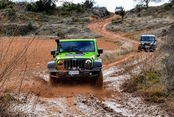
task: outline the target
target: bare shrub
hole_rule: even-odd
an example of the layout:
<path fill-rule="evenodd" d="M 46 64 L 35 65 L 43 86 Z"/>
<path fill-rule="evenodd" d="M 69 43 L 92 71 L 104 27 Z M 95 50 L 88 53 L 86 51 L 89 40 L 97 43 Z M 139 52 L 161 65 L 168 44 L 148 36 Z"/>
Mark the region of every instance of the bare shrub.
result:
<path fill-rule="evenodd" d="M 161 82 L 161 77 L 160 70 L 157 68 L 158 64 L 156 57 L 156 55 L 148 54 L 144 55 L 142 55 L 138 58 L 141 60 L 136 60 L 136 63 L 133 62 L 133 65 L 132 64 L 124 66 L 125 71 L 130 74 L 131 78 L 127 80 L 122 84 L 121 89 L 125 92 L 131 93 L 135 93 L 138 95 L 142 96 L 145 101 L 148 101 L 158 103 L 163 103 L 164 101 L 165 95 L 164 90 L 164 86 Z M 132 67 L 135 63 L 139 68 L 139 72 L 133 72 L 136 70 L 132 70 Z"/>
<path fill-rule="evenodd" d="M 25 44 L 25 46 L 19 50 L 14 54 L 13 55 L 8 53 L 11 53 L 12 50 L 14 45 L 13 44 L 14 40 L 12 38 L 10 41 L 9 39 L 9 44 L 7 44 L 6 48 L 2 48 L 1 52 L 1 56 L 0 67 L 1 65 L 0 72 L 0 82 L 5 81 L 8 77 L 15 69 L 16 65 L 20 62 L 22 62 L 23 57 L 26 53 L 28 49 L 33 41 L 33 38 L 32 40 L 28 40 Z M 3 44 L 2 40 L 1 41 Z"/>
<path fill-rule="evenodd" d="M 16 10 L 14 6 L 12 5 L 11 5 L 6 9 L 6 13 L 7 15 L 9 20 L 11 21 L 16 19 Z"/>
<path fill-rule="evenodd" d="M 174 29 L 174 25 L 172 25 L 168 31 L 167 35 L 168 35 L 166 39 L 165 38 L 165 42 L 161 49 L 163 53 L 161 54 L 165 55 L 163 61 L 162 60 L 163 68 L 162 72 L 163 80 L 162 79 L 163 83 L 166 87 L 166 89 L 167 93 L 173 90 L 174 90 L 174 57 L 173 53 L 174 47 L 174 40 L 173 42 L 174 33 L 173 35 Z"/>
<path fill-rule="evenodd" d="M 141 76 L 135 76 L 132 78 L 127 80 L 122 84 L 121 89 L 125 92 L 132 93 L 136 91 L 137 91 L 138 82 L 139 83 L 140 83 L 144 82 L 145 78 L 143 75 L 139 75 Z"/>
<path fill-rule="evenodd" d="M 18 43 L 17 45 L 17 40 L 13 38 L 5 38 L 1 37 L 0 40 L 0 111 L 4 111 L 3 112 L 5 115 L 8 114 L 8 109 L 11 104 L 11 101 L 15 101 L 14 100 L 13 96 L 10 95 L 10 92 L 7 92 L 6 87 L 5 88 L 4 84 L 7 83 L 11 76 L 16 74 L 17 76 L 18 77 L 22 77 L 21 80 L 19 88 L 19 92 L 20 94 L 20 89 L 23 82 L 23 80 L 27 67 L 27 62 L 26 64 L 27 59 L 26 59 L 28 55 L 27 56 L 28 52 L 27 52 L 30 46 L 34 40 L 34 38 L 32 39 L 25 40 L 24 42 L 19 45 Z M 21 72 L 17 75 L 17 72 L 16 72 L 19 66 L 21 67 L 20 71 Z M 14 30 L 18 30 L 17 28 Z M 15 33 L 15 32 L 16 31 L 12 32 Z M 15 74 L 13 74 L 14 72 Z"/>

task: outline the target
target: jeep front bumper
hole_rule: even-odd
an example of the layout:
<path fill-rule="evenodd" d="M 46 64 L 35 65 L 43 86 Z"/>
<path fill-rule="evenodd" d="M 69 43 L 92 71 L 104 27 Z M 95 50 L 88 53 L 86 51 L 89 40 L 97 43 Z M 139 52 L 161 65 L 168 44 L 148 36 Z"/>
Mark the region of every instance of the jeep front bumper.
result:
<path fill-rule="evenodd" d="M 58 70 L 54 69 L 56 70 L 50 72 L 50 77 L 61 78 L 88 78 L 97 77 L 101 71 L 101 68 L 94 68 L 90 70 Z"/>
<path fill-rule="evenodd" d="M 139 45 L 138 49 L 140 50 L 141 49 L 147 49 L 151 50 L 155 49 L 156 46 L 154 45 Z"/>

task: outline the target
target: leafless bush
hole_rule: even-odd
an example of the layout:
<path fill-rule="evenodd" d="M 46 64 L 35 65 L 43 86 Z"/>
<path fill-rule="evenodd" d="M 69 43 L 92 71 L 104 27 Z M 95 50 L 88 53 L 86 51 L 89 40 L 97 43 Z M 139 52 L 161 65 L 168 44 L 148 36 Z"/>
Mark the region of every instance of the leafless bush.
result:
<path fill-rule="evenodd" d="M 168 31 L 167 35 L 167 39 L 166 37 L 165 42 L 161 49 L 163 53 L 161 54 L 166 55 L 163 60 L 162 62 L 163 66 L 164 64 L 162 72 L 163 79 L 163 83 L 164 83 L 166 87 L 166 91 L 169 92 L 173 90 L 174 90 L 174 56 L 173 52 L 174 48 L 174 40 L 173 42 L 174 33 L 173 35 L 174 29 L 174 25 L 172 25 Z"/>
<path fill-rule="evenodd" d="M 33 38 L 32 40 L 28 40 L 23 47 L 19 49 L 16 53 L 12 53 L 12 49 L 16 48 L 15 47 L 13 43 L 15 41 L 12 39 L 10 39 L 8 43 L 5 47 L 4 49 L 2 46 L 1 50 L 2 48 L 0 55 L 1 58 L 0 59 L 1 59 L 0 64 L 1 68 L 0 69 L 0 82 L 5 82 L 8 77 L 15 69 L 15 68 L 19 62 L 22 62 L 22 60 L 28 49 L 33 41 Z M 1 40 L 2 44 L 3 43 L 2 41 L 4 40 Z"/>
<path fill-rule="evenodd" d="M 6 90 L 4 86 L 4 84 L 8 82 L 8 80 L 15 71 L 15 74 L 17 69 L 20 65 L 21 67 L 20 72 L 18 76 L 16 77 L 22 77 L 21 80 L 19 88 L 19 92 L 20 94 L 20 89 L 23 82 L 23 78 L 24 78 L 27 67 L 26 59 L 27 57 L 28 50 L 30 46 L 34 40 L 34 38 L 32 39 L 25 40 L 23 43 L 17 44 L 17 39 L 11 38 L 6 38 L 1 37 L 0 40 L 0 111 L 4 111 L 2 112 L 8 113 L 7 111 L 9 106 L 10 106 L 11 101 L 14 101 L 13 98 L 14 100 L 13 96 L 11 96 L 9 92 L 6 92 Z"/>
<path fill-rule="evenodd" d="M 161 74 L 159 73 L 158 64 L 159 64 L 157 59 L 156 54 L 148 53 L 144 54 L 143 54 L 132 64 L 127 65 L 123 68 L 127 68 L 125 70 L 130 74 L 131 78 L 127 80 L 122 84 L 121 89 L 125 92 L 132 93 L 136 92 L 137 95 L 142 96 L 145 101 L 148 101 L 158 103 L 163 103 L 164 101 L 165 94 L 164 93 L 164 87 L 161 83 Z M 135 70 L 135 68 L 134 66 L 138 66 L 138 69 Z M 134 67 L 134 68 L 132 71 L 133 66 Z M 134 72 L 137 71 L 139 72 Z"/>

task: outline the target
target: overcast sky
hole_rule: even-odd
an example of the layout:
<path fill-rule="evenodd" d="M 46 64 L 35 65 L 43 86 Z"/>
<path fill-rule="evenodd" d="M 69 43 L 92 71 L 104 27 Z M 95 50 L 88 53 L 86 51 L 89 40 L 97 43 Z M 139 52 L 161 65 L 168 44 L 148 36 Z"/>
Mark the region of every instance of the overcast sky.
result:
<path fill-rule="evenodd" d="M 118 6 L 123 6 L 126 10 L 130 10 L 130 9 L 134 8 L 137 3 L 138 2 L 136 2 L 133 0 L 93 0 L 96 2 L 95 6 L 106 7 L 109 11 L 114 12 L 115 7 Z M 162 1 L 158 3 L 152 2 L 151 1 L 150 6 L 157 6 L 165 3 L 169 1 L 170 0 L 160 0 Z M 60 1 L 65 1 L 77 3 L 81 3 L 85 1 L 86 0 L 62 0 Z M 13 0 L 16 1 L 30 1 L 28 2 L 33 1 L 37 1 L 35 0 Z M 61 5 L 61 3 L 56 3 L 59 5 Z"/>

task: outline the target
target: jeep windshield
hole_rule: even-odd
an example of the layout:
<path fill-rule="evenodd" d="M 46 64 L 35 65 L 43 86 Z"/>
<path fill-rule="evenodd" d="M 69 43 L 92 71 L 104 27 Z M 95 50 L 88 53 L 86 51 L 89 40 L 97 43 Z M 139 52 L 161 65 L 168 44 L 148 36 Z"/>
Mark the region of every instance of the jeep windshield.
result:
<path fill-rule="evenodd" d="M 93 41 L 76 41 L 70 42 L 72 41 L 68 42 L 69 41 L 65 42 L 60 42 L 60 53 L 67 52 L 95 52 L 95 46 Z"/>
<path fill-rule="evenodd" d="M 151 36 L 142 36 L 140 40 L 141 41 L 149 41 L 150 42 L 155 40 L 155 37 Z"/>

